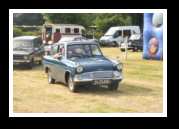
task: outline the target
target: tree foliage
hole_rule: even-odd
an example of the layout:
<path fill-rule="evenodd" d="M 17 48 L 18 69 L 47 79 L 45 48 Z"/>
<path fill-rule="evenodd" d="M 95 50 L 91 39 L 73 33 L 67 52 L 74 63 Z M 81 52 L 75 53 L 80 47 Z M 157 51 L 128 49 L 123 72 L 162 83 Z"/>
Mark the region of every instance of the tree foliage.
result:
<path fill-rule="evenodd" d="M 15 13 L 13 16 L 13 21 L 14 23 L 12 24 L 17 25 L 42 25 L 44 22 L 43 15 L 39 13 Z"/>
<path fill-rule="evenodd" d="M 114 26 L 118 26 L 131 25 L 132 23 L 131 17 L 125 14 L 100 14 L 102 15 L 98 15 L 94 21 L 93 23 L 98 27 L 98 29 L 102 31 L 103 33 L 107 31 L 110 27 Z"/>
<path fill-rule="evenodd" d="M 134 25 L 139 25 L 142 29 L 143 23 L 143 14 L 138 14 L 118 13 L 74 13 L 44 13 L 46 14 L 30 13 L 26 14 L 20 13 L 21 14 L 17 13 L 19 14 L 14 14 L 14 24 L 17 25 L 41 25 L 45 23 L 45 22 L 57 24 L 77 24 L 82 25 L 87 29 L 87 33 L 91 33 L 92 32 L 89 26 L 96 26 L 97 28 L 96 32 L 95 33 L 96 37 L 99 37 L 105 33 L 110 27 L 115 26 Z"/>

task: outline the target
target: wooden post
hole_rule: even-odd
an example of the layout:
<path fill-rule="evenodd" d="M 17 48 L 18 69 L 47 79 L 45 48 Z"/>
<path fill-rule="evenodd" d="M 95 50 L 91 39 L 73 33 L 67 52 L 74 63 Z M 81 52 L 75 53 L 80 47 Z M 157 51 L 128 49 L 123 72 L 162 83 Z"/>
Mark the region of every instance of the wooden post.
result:
<path fill-rule="evenodd" d="M 126 37 L 125 44 L 125 60 L 127 60 L 128 48 L 128 37 Z"/>
<path fill-rule="evenodd" d="M 127 60 L 127 49 L 128 51 L 127 46 L 128 45 L 126 41 L 125 46 L 125 60 Z"/>

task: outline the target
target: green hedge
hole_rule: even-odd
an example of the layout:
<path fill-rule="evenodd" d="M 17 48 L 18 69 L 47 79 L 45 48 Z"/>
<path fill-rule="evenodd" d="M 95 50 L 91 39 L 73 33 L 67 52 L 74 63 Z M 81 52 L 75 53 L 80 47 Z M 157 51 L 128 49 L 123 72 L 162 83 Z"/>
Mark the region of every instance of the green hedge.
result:
<path fill-rule="evenodd" d="M 30 31 L 27 29 L 14 27 L 13 30 L 13 37 L 20 36 L 31 35 L 29 36 L 34 35 L 36 36 L 41 35 L 41 30 L 40 29 L 38 30 L 36 29 L 32 31 L 30 28 Z"/>

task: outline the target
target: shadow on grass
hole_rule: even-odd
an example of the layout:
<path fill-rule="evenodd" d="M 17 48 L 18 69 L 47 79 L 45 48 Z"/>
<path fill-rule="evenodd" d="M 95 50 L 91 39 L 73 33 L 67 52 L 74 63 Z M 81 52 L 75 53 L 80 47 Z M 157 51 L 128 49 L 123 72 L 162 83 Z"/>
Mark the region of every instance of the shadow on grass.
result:
<path fill-rule="evenodd" d="M 33 70 L 37 70 L 41 71 L 43 69 L 42 65 L 36 64 L 34 64 L 32 68 L 30 68 L 26 65 L 13 65 L 13 69 L 16 70 L 20 71 L 29 70 L 29 71 Z"/>
<path fill-rule="evenodd" d="M 150 88 L 145 88 L 140 86 L 128 84 L 121 84 L 118 89 L 117 91 L 111 91 L 106 88 L 99 87 L 95 86 L 90 86 L 80 87 L 80 89 L 78 93 L 81 94 L 90 94 L 95 95 L 110 96 L 116 97 L 119 96 L 143 96 L 154 95 L 153 92 L 154 91 Z"/>

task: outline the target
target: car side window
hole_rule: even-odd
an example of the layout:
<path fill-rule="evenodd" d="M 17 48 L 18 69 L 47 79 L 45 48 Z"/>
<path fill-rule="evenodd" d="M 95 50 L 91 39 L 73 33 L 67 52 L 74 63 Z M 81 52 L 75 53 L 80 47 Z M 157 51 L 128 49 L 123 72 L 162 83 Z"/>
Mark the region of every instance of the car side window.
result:
<path fill-rule="evenodd" d="M 57 59 L 61 58 L 59 57 L 64 57 L 65 55 L 65 51 L 64 46 L 65 45 L 61 44 L 56 46 L 53 48 L 54 53 L 53 51 L 53 57 Z"/>
<path fill-rule="evenodd" d="M 65 55 L 65 51 L 64 44 L 60 44 L 59 46 L 59 50 L 58 50 L 60 54 L 64 57 Z"/>
<path fill-rule="evenodd" d="M 38 42 L 41 47 L 43 43 L 42 44 L 42 39 L 40 38 L 38 38 Z"/>
<path fill-rule="evenodd" d="M 34 46 L 35 48 L 39 48 L 41 46 L 42 42 L 40 38 L 38 38 L 34 40 Z"/>
<path fill-rule="evenodd" d="M 92 53 L 92 54 L 97 56 L 102 55 L 97 45 L 91 45 Z"/>
<path fill-rule="evenodd" d="M 118 38 L 117 37 L 122 35 L 122 31 L 120 30 L 118 31 L 114 34 L 114 38 Z"/>
<path fill-rule="evenodd" d="M 56 45 L 52 47 L 51 55 L 55 55 L 58 51 L 58 45 Z"/>

